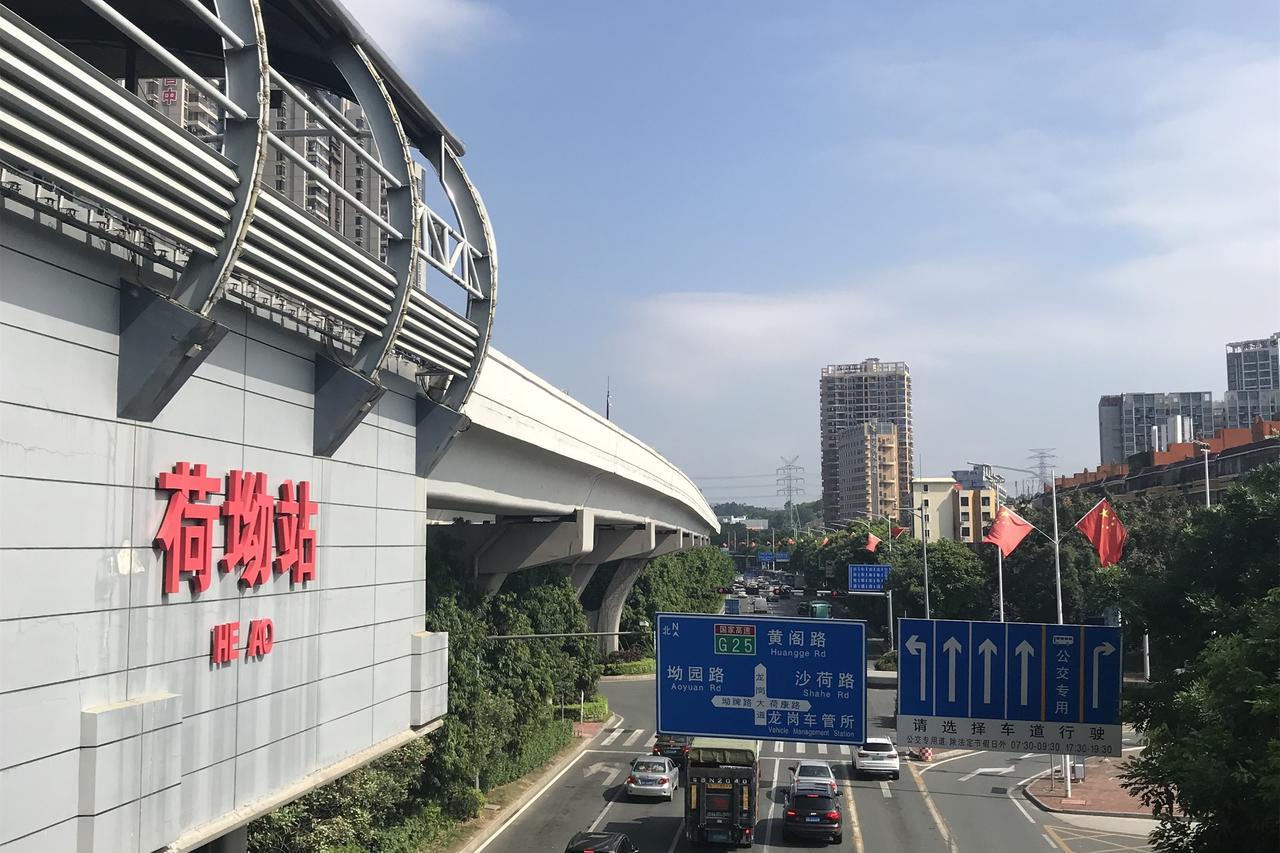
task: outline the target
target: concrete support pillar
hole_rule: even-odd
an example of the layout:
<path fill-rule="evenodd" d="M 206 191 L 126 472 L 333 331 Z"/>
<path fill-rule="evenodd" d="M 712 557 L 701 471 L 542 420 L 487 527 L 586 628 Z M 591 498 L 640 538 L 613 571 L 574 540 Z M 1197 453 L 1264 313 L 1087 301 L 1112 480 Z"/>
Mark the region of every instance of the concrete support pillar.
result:
<path fill-rule="evenodd" d="M 570 578 L 575 590 L 575 593 L 580 596 L 590 582 L 592 578 L 599 566 L 598 563 L 590 562 L 592 563 L 579 563 L 573 566 L 570 573 Z"/>
<path fill-rule="evenodd" d="M 648 558 L 633 558 L 620 561 L 618 568 L 604 594 L 596 622 L 596 631 L 613 632 L 619 631 L 621 615 L 626 600 L 640 572 L 648 562 Z M 619 649 L 619 637 L 615 636 L 599 636 L 601 652 L 607 654 Z"/>
<path fill-rule="evenodd" d="M 498 593 L 510 572 L 502 572 L 480 575 L 477 576 L 477 580 L 482 586 L 487 596 L 492 596 Z"/>

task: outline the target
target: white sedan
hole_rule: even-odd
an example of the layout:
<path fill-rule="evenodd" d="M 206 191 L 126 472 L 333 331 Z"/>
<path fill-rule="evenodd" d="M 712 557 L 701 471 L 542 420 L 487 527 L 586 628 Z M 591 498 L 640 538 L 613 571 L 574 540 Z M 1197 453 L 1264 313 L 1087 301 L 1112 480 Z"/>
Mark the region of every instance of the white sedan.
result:
<path fill-rule="evenodd" d="M 900 762 L 896 747 L 888 738 L 869 737 L 856 753 L 854 760 L 854 774 L 856 778 L 866 775 L 887 775 L 896 780 L 900 774 Z"/>
<path fill-rule="evenodd" d="M 662 797 L 670 801 L 679 785 L 679 769 L 669 758 L 660 755 L 639 757 L 632 762 L 631 771 L 625 783 L 625 792 L 630 797 Z"/>

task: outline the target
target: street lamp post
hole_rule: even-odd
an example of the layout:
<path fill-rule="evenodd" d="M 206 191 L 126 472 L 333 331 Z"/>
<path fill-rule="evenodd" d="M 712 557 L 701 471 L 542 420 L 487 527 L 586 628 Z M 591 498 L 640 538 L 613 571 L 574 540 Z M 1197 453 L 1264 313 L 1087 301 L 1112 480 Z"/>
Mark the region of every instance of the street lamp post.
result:
<path fill-rule="evenodd" d="M 1209 444 L 1205 442 L 1197 440 L 1192 443 L 1201 451 L 1203 457 L 1205 489 L 1205 505 L 1207 509 L 1211 506 L 1210 478 L 1209 459 L 1211 448 Z"/>

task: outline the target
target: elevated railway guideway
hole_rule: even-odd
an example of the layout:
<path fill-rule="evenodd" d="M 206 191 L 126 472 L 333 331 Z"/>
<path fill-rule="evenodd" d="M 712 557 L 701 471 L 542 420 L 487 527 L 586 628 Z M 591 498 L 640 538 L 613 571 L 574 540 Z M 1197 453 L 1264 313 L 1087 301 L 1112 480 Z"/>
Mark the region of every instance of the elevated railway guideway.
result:
<path fill-rule="evenodd" d="M 460 163 L 465 149 L 343 7 L 333 0 L 0 0 L 0 805 L 0 850 L 125 851 L 243 849 L 247 821 L 440 725 L 448 707 L 448 635 L 425 631 L 427 539 L 446 527 L 472 546 L 470 568 L 496 578 L 536 563 L 559 562 L 579 581 L 605 560 L 624 564 L 599 618 L 607 623 L 645 558 L 705 542 L 716 521 L 695 487 L 663 457 L 491 348 L 498 268 L 495 236 L 481 197 Z"/>

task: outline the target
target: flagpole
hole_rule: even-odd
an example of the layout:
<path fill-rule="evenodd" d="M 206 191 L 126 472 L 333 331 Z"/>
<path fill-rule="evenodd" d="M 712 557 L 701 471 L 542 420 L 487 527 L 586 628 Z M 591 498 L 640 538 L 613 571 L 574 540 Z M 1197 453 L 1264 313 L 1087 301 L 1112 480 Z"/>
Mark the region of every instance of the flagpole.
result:
<path fill-rule="evenodd" d="M 1051 498 L 1053 506 L 1053 534 L 1055 570 L 1057 621 L 1059 625 L 1064 624 L 1060 561 L 1060 538 L 1058 522 L 1058 511 L 1056 495 L 1056 472 L 1051 467 Z"/>
<path fill-rule="evenodd" d="M 1005 621 L 1003 592 L 1003 581 L 1002 564 L 1003 552 L 999 545 L 997 545 L 998 590 L 999 610 L 999 621 L 1003 623 Z"/>

